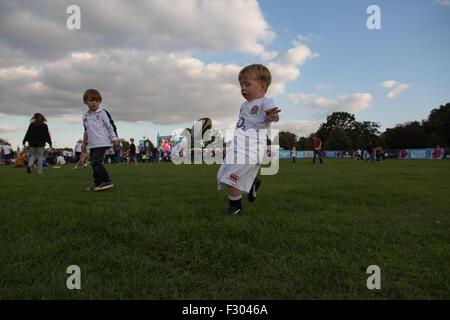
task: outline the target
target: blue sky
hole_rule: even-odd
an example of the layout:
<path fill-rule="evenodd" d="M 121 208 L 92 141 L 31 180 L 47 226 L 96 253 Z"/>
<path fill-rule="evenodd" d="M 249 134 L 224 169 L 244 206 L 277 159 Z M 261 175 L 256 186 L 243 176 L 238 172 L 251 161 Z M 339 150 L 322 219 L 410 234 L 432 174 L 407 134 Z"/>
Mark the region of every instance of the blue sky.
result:
<path fill-rule="evenodd" d="M 14 146 L 20 145 L 31 115 L 43 109 L 57 147 L 72 146 L 82 136 L 81 114 L 86 110 L 79 98 L 87 87 L 99 88 L 104 93 L 104 101 L 118 125 L 119 135 L 125 139 L 147 137 L 154 141 L 158 132 L 163 135 L 169 134 L 175 129 L 192 125 L 193 120 L 209 115 L 218 128 L 232 127 L 242 102 L 236 77 L 240 68 L 251 63 L 263 63 L 273 67 L 274 84 L 269 92 L 283 112 L 278 127 L 283 130 L 290 130 L 301 136 L 310 133 L 333 111 L 341 109 L 355 114 L 358 121 L 377 121 L 383 129 L 405 122 L 425 119 L 431 110 L 450 101 L 450 49 L 450 5 L 448 1 L 416 0 L 365 1 L 361 0 L 334 1 L 330 0 L 303 1 L 243 0 L 225 1 L 202 11 L 200 2 L 191 0 L 191 10 L 185 10 L 175 17 L 170 14 L 157 26 L 148 26 L 148 20 L 136 18 L 136 25 L 129 26 L 119 20 L 128 11 L 142 12 L 144 18 L 150 15 L 142 2 L 115 1 L 104 15 L 108 20 L 92 21 L 87 11 L 101 5 L 102 1 L 91 4 L 80 1 L 82 30 L 69 33 L 62 22 L 66 17 L 63 0 L 55 9 L 51 1 L 42 1 L 40 7 L 24 0 L 26 7 L 6 1 L 2 6 L 0 41 L 0 83 L 3 93 L 0 97 L 0 137 L 8 139 Z M 381 30 L 369 30 L 366 25 L 368 6 L 376 4 L 381 9 Z M 12 15 L 26 11 L 36 22 L 33 26 L 24 21 L 19 27 L 5 17 Z M 47 38 L 44 32 L 30 36 L 38 24 L 45 32 L 46 24 L 60 26 L 60 32 Z M 136 34 L 137 30 L 147 30 L 131 44 L 121 40 Z M 192 31 L 188 35 L 177 28 L 181 18 Z M 99 39 L 98 45 L 86 46 L 86 39 Z M 223 7 L 232 2 L 234 6 L 226 16 Z M 263 60 L 263 53 L 277 52 L 271 59 Z M 205 31 L 202 21 L 210 27 L 212 31 Z M 144 45 L 138 42 L 145 38 L 149 42 Z M 399 87 L 404 90 L 387 95 Z M 296 50 L 288 60 L 288 51 Z M 185 13 L 193 11 L 193 18 Z"/>

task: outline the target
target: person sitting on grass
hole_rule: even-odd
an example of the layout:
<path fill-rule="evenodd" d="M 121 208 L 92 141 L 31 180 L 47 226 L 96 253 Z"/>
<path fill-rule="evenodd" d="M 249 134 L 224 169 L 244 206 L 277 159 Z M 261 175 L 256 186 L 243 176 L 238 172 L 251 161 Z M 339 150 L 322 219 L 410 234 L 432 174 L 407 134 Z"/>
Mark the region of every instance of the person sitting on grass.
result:
<path fill-rule="evenodd" d="M 16 159 L 14 166 L 15 168 L 19 167 L 23 167 L 28 165 L 28 162 L 29 156 L 27 152 L 23 151 Z"/>

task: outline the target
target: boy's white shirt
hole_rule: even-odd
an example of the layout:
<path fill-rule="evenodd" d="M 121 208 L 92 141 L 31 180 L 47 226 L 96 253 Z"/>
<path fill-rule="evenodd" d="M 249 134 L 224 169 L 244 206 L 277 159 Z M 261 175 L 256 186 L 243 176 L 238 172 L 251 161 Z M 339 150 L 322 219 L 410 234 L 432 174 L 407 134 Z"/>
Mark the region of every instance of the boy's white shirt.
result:
<path fill-rule="evenodd" d="M 97 110 L 91 114 L 88 112 L 85 113 L 83 117 L 83 124 L 87 133 L 88 137 L 88 142 L 89 148 L 104 147 L 111 147 L 112 145 L 111 141 L 118 140 L 118 138 L 110 121 L 112 120 L 108 116 L 103 108 L 100 105 Z"/>
<path fill-rule="evenodd" d="M 80 142 L 81 143 L 77 143 L 74 149 L 75 152 L 82 152 L 82 143 Z"/>
<path fill-rule="evenodd" d="M 12 147 L 8 145 L 3 145 L 2 148 L 3 149 L 3 153 L 4 155 L 8 155 L 8 154 L 12 153 Z"/>
<path fill-rule="evenodd" d="M 267 133 L 269 132 L 271 123 L 267 119 L 266 110 L 274 108 L 274 104 L 273 99 L 265 97 L 263 98 L 247 101 L 242 104 L 240 110 L 239 119 L 236 125 L 232 141 L 227 151 L 227 158 L 233 154 L 229 151 L 234 151 L 234 154 L 237 154 L 238 158 L 243 155 L 249 159 L 250 163 L 260 163 L 267 151 Z M 266 128 L 265 132 L 258 130 Z M 278 118 L 274 121 L 274 122 L 278 122 Z M 229 158 L 228 163 L 231 163 Z M 238 163 L 241 160 L 237 159 Z"/>

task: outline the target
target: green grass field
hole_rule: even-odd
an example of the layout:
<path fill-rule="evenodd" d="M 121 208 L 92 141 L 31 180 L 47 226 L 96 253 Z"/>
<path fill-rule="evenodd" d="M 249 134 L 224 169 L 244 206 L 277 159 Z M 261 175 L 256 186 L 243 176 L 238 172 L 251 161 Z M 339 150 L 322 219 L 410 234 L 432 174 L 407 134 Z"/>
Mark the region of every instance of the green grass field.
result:
<path fill-rule="evenodd" d="M 0 299 L 300 299 L 450 299 L 449 241 L 450 237 L 450 161 L 412 160 L 391 160 L 374 164 L 351 160 L 325 160 L 325 165 L 311 166 L 311 160 L 281 161 L 279 173 L 273 176 L 262 176 L 262 185 L 255 204 L 243 201 L 245 215 L 224 217 L 219 214 L 227 206 L 227 193 L 217 191 L 216 175 L 219 165 L 175 165 L 165 163 L 107 167 L 116 188 L 96 193 L 84 190 L 92 183 L 92 168 L 72 170 L 73 164 L 58 169 L 46 167 L 43 175 L 27 174 L 25 169 L 0 166 L 1 192 L 0 233 Z M 66 267 L 77 264 L 81 269 L 81 290 L 68 290 Z M 378 265 L 381 270 L 381 290 L 369 290 L 366 285 L 369 265 Z"/>

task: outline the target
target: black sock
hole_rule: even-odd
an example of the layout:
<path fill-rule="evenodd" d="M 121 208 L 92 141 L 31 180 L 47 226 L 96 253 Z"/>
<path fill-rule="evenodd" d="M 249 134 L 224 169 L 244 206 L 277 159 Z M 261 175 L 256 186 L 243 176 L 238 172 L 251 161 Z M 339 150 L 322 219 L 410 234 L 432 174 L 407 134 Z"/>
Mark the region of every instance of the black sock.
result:
<path fill-rule="evenodd" d="M 243 198 L 241 198 L 237 200 L 231 200 L 230 198 L 229 202 L 230 206 L 232 206 L 239 209 L 242 209 L 241 199 Z"/>

